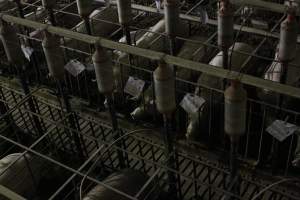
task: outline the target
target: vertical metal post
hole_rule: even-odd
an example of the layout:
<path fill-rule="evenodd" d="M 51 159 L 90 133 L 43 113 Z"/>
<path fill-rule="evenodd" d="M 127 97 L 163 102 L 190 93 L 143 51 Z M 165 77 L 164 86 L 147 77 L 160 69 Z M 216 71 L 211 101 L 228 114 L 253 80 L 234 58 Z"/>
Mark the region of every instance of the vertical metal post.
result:
<path fill-rule="evenodd" d="M 172 126 L 172 116 L 168 115 L 164 115 L 164 135 L 163 133 L 164 138 L 164 142 L 166 146 L 165 152 L 167 161 L 167 167 L 172 169 L 176 169 L 175 158 L 175 151 L 173 142 L 173 138 L 172 133 L 173 133 Z M 177 186 L 176 188 L 177 183 L 176 174 L 173 172 L 168 170 L 168 175 L 169 187 L 168 191 L 172 196 L 171 200 L 172 199 L 177 199 Z"/>
<path fill-rule="evenodd" d="M 177 53 L 177 49 L 176 38 L 178 34 L 179 29 L 178 26 L 180 26 L 179 11 L 179 5 L 178 0 L 165 0 L 165 7 L 164 11 L 165 19 L 166 32 L 169 38 L 170 53 L 171 55 L 175 55 Z"/>
<path fill-rule="evenodd" d="M 25 96 L 30 94 L 30 91 L 26 78 L 25 70 L 21 67 L 19 69 L 18 65 L 16 68 L 17 68 L 18 73 L 21 85 L 24 92 Z M 42 136 L 43 134 L 43 130 L 40 122 L 38 117 L 36 115 L 32 115 L 33 120 L 39 136 Z M 28 99 L 29 108 L 31 112 L 36 113 L 37 113 L 34 104 L 32 97 Z"/>
<path fill-rule="evenodd" d="M 230 155 L 230 182 L 232 182 L 235 178 L 237 176 L 238 166 L 237 156 L 238 146 L 239 139 L 237 138 L 235 138 L 231 137 Z"/>
<path fill-rule="evenodd" d="M 239 195 L 240 181 L 240 176 L 238 172 L 239 167 L 239 163 L 237 159 L 238 145 L 239 141 L 239 137 L 234 137 L 236 136 L 229 138 L 231 139 L 230 156 L 230 170 L 229 183 L 227 187 L 227 189 L 231 192 L 236 195 Z M 232 197 L 229 199 L 237 199 L 233 197 Z"/>
<path fill-rule="evenodd" d="M 177 51 L 176 41 L 176 37 L 172 36 L 170 36 L 170 55 L 171 55 L 175 56 Z"/>
<path fill-rule="evenodd" d="M 132 20 L 131 7 L 131 0 L 117 0 L 117 4 L 119 19 L 119 23 L 121 24 L 123 32 L 123 36 L 125 37 L 126 41 L 127 44 L 130 45 L 132 44 L 130 31 L 130 27 L 129 26 Z M 133 58 L 131 54 L 129 54 L 129 63 L 132 64 L 133 62 Z"/>
<path fill-rule="evenodd" d="M 106 95 L 107 104 L 111 119 L 113 131 L 114 133 L 114 138 L 115 140 L 122 136 L 121 135 L 118 125 L 118 123 L 116 113 L 114 107 L 113 98 L 112 100 L 112 95 Z M 125 162 L 124 156 L 122 150 L 118 149 L 117 151 L 119 162 L 119 164 L 121 169 L 126 167 Z M 122 146 L 122 144 L 120 140 L 118 143 L 117 141 L 117 147 L 121 148 Z"/>
<path fill-rule="evenodd" d="M 131 7 L 131 0 L 117 0 L 117 5 L 119 18 L 119 22 L 122 26 L 123 31 L 125 38 L 126 36 L 126 41 L 128 45 L 131 45 L 131 39 L 129 26 L 132 20 Z"/>
<path fill-rule="evenodd" d="M 163 135 L 165 146 L 165 153 L 167 161 L 167 166 L 172 169 L 176 169 L 176 161 L 174 145 L 173 140 L 174 139 L 173 132 L 173 114 L 176 109 L 175 86 L 175 78 L 173 68 L 167 65 L 163 62 L 161 62 L 158 67 L 153 73 L 155 93 L 155 101 L 157 109 L 163 115 L 164 119 L 164 130 Z M 172 172 L 173 171 L 168 170 L 169 192 L 172 196 L 171 200 L 172 199 L 178 199 L 177 193 L 177 189 L 176 185 L 180 183 L 176 177 L 176 173 Z"/>
<path fill-rule="evenodd" d="M 128 25 L 122 25 L 123 32 L 123 36 L 124 35 L 126 39 L 126 43 L 129 45 L 133 44 L 132 43 L 131 38 L 130 29 Z"/>
<path fill-rule="evenodd" d="M 218 31 L 217 29 L 218 37 L 218 44 L 219 48 L 223 51 L 222 64 L 224 69 L 228 69 L 228 50 L 231 45 L 232 45 L 234 38 L 234 10 L 229 0 L 219 0 L 218 19 Z M 225 78 L 223 81 L 223 87 L 224 91 L 226 89 L 227 81 Z M 224 122 L 225 127 L 226 126 L 226 122 Z"/>
<path fill-rule="evenodd" d="M 91 26 L 90 27 L 89 17 L 88 16 L 83 18 L 86 30 L 88 35 L 92 35 Z"/>
<path fill-rule="evenodd" d="M 82 19 L 83 19 L 87 34 L 90 35 L 92 35 L 91 27 L 90 25 L 89 18 L 90 14 L 92 11 L 92 1 L 88 0 L 76 0 L 78 12 Z M 91 53 L 92 53 L 94 49 L 93 45 L 90 45 L 90 49 Z"/>
<path fill-rule="evenodd" d="M 56 0 L 43 0 L 41 1 L 43 6 L 47 11 L 47 15 L 48 13 L 49 20 L 53 26 L 56 26 L 56 22 L 54 14 L 53 9 L 54 8 L 56 4 Z"/>
<path fill-rule="evenodd" d="M 271 155 L 272 161 L 272 172 L 274 175 L 277 171 L 279 159 L 278 152 L 279 154 L 279 142 L 274 138 L 272 138 Z M 281 66 L 280 83 L 285 84 L 286 82 L 287 76 L 287 72 L 288 62 L 283 62 L 282 61 Z M 277 105 L 279 108 L 279 109 L 277 112 L 277 117 L 278 119 L 282 118 L 282 110 L 284 95 L 280 94 L 279 94 L 278 98 Z"/>
<path fill-rule="evenodd" d="M 18 10 L 19 14 L 20 17 L 24 19 L 24 14 L 22 6 L 20 0 L 15 0 L 15 2 L 17 5 Z"/>
<path fill-rule="evenodd" d="M 1 38 L 5 51 L 7 57 L 10 64 L 16 68 L 20 81 L 22 87 L 25 95 L 29 95 L 31 93 L 30 92 L 25 72 L 24 62 L 25 58 L 20 45 L 18 36 L 17 35 L 14 28 L 10 25 L 3 21 L 2 20 L 1 31 Z M 43 130 L 39 120 L 37 116 L 36 115 L 32 115 L 34 125 L 37 131 L 40 136 L 43 134 Z M 32 113 L 37 113 L 33 102 L 32 98 L 28 99 L 29 108 Z"/>
<path fill-rule="evenodd" d="M 280 36 L 278 54 L 278 58 L 281 62 L 281 66 L 280 83 L 284 84 L 286 83 L 287 75 L 287 70 L 288 64 L 295 56 L 296 45 L 298 30 L 298 24 L 295 15 L 295 10 L 291 7 L 290 6 L 287 12 L 288 12 L 287 18 L 281 23 L 280 32 Z M 277 141 L 273 138 L 271 153 L 272 159 L 272 171 L 274 174 L 277 170 L 279 158 L 278 156 L 279 146 L 279 142 Z M 280 94 L 278 100 L 277 104 L 279 108 L 278 113 L 277 111 L 277 116 L 279 119 L 282 118 L 283 95 Z"/>
<path fill-rule="evenodd" d="M 72 129 L 77 130 L 76 125 L 76 124 L 71 107 L 68 97 L 68 96 L 64 88 L 62 81 L 58 80 L 56 80 L 59 93 L 59 96 L 61 96 L 63 100 L 66 111 L 69 114 L 68 119 L 69 124 Z M 74 140 L 79 156 L 81 159 L 85 159 L 84 158 L 83 150 L 81 144 L 81 140 L 77 132 L 73 131 L 71 131 L 72 135 L 72 137 Z"/>
<path fill-rule="evenodd" d="M 76 120 L 74 117 L 74 113 L 72 112 L 70 104 L 67 93 L 63 84 L 64 84 L 64 59 L 62 50 L 60 47 L 60 39 L 58 36 L 48 33 L 50 32 L 45 31 L 44 34 L 44 38 L 42 44 L 46 60 L 48 67 L 48 69 L 52 77 L 54 77 L 59 92 L 58 97 L 61 96 L 63 100 L 68 116 L 68 121 L 72 130 L 70 131 L 74 140 L 79 156 L 79 158 L 83 160 L 84 159 L 84 155 L 82 149 L 81 141 L 81 137 L 79 136 L 77 127 L 76 126 Z M 62 108 L 62 113 L 64 110 L 62 106 Z"/>
<path fill-rule="evenodd" d="M 239 175 L 238 170 L 239 166 L 237 158 L 238 146 L 239 140 L 242 135 L 246 133 L 246 126 L 247 104 L 247 94 L 238 80 L 232 80 L 230 87 L 227 88 L 224 93 L 225 117 L 225 124 L 224 128 L 225 132 L 230 138 L 231 145 L 230 152 L 230 175 L 229 179 L 230 183 L 229 186 L 234 194 L 239 194 L 238 186 L 239 184 Z"/>
<path fill-rule="evenodd" d="M 7 115 L 4 119 L 6 123 L 9 127 L 9 129 L 8 130 L 15 135 L 17 140 L 20 141 L 19 138 L 18 134 L 16 134 L 16 132 L 14 128 L 12 128 L 16 126 L 11 114 L 9 115 Z M 8 111 L 8 107 L 5 102 L 6 102 L 4 94 L 2 88 L 0 88 L 0 96 L 2 97 L 0 97 L 2 101 L 0 101 L 0 113 L 1 115 L 5 115 Z"/>
<path fill-rule="evenodd" d="M 218 45 L 223 52 L 222 63 L 224 69 L 228 69 L 230 66 L 228 68 L 228 51 L 230 46 L 232 45 L 234 36 L 233 23 L 233 18 L 234 12 L 231 4 L 229 0 L 220 0 L 220 5 L 218 13 Z M 226 87 L 226 80 L 224 80 L 223 88 L 225 89 Z"/>
<path fill-rule="evenodd" d="M 52 8 L 48 8 L 47 11 L 48 9 L 48 13 L 49 19 L 52 25 L 55 26 L 57 25 L 55 18 L 54 13 Z"/>
<path fill-rule="evenodd" d="M 120 129 L 119 131 L 117 118 L 112 97 L 114 86 L 113 76 L 112 63 L 108 56 L 106 54 L 106 50 L 105 50 L 100 46 L 96 46 L 95 51 L 95 52 L 92 57 L 93 62 L 95 70 L 96 78 L 99 92 L 105 95 L 106 96 L 107 106 L 110 114 L 114 135 L 114 139 L 116 139 L 120 138 L 122 134 Z M 116 143 L 118 148 L 119 147 L 117 150 L 120 168 L 125 168 L 125 162 L 124 155 L 121 149 L 118 149 L 123 147 L 125 148 L 124 142 L 120 141 Z"/>

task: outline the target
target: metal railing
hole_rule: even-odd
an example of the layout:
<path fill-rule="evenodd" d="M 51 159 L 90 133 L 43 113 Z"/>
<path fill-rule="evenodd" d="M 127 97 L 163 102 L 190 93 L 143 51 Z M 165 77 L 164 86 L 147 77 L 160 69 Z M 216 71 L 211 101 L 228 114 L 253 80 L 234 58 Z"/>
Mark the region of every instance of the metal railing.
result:
<path fill-rule="evenodd" d="M 148 191 L 148 185 L 154 192 L 159 188 L 164 190 L 167 186 L 166 171 L 173 171 L 178 177 L 178 199 L 219 199 L 226 195 L 232 196 L 238 199 L 250 199 L 256 194 L 269 182 L 265 179 L 260 179 L 256 176 L 251 177 L 244 175 L 240 181 L 241 190 L 239 194 L 234 194 L 229 191 L 227 185 L 228 169 L 224 166 L 206 162 L 204 157 L 191 152 L 187 152 L 178 146 L 178 152 L 175 157 L 177 169 L 170 169 L 165 166 L 164 146 L 157 140 L 151 138 L 148 132 L 146 137 L 140 134 L 132 135 L 124 138 L 124 147 L 119 149 L 127 155 L 127 167 L 137 170 L 149 175 L 149 179 L 135 196 L 129 196 L 101 181 L 107 174 L 119 169 L 116 150 L 120 147 L 115 146 L 106 152 L 99 161 L 97 165 L 101 171 L 96 170 L 88 175 L 85 173 L 89 165 L 99 156 L 100 145 L 110 144 L 113 140 L 113 135 L 110 127 L 103 124 L 97 118 L 82 116 L 80 113 L 76 114 L 80 128 L 78 133 L 82 135 L 87 150 L 86 159 L 82 161 L 76 158 L 76 149 L 69 144 L 73 142 L 68 137 L 66 129 L 72 129 L 66 124 L 61 116 L 61 111 L 56 107 L 44 102 L 37 97 L 33 97 L 40 109 L 40 113 L 33 113 L 25 107 L 26 102 L 12 113 L 12 117 L 17 126 L 21 126 L 28 136 L 32 135 L 32 142 L 26 145 L 19 142 L 11 135 L 3 134 L 6 129 L 2 129 L 2 133 L 0 137 L 0 141 L 8 143 L 22 153 L 19 158 L 20 159 L 25 155 L 29 155 L 43 163 L 43 171 L 35 171 L 32 174 L 38 183 L 39 190 L 47 179 L 40 181 L 38 176 L 39 172 L 41 177 L 45 177 L 53 167 L 59 169 L 52 177 L 57 178 L 63 173 L 65 174 L 60 181 L 56 183 L 44 199 L 74 199 L 78 194 L 78 186 L 82 177 L 87 176 L 88 180 L 85 184 L 83 192 L 85 195 L 94 185 L 99 184 L 121 195 L 124 195 L 130 199 L 136 199 L 143 190 Z M 279 186 L 278 188 L 269 190 L 264 194 L 264 198 L 271 199 L 275 197 L 283 199 L 298 199 L 297 193 Z M 27 129 L 25 123 L 30 123 L 30 115 L 35 115 L 39 117 L 40 121 L 47 125 L 44 134 L 40 138 L 37 134 L 32 134 L 32 129 L 29 125 Z M 2 99 L 10 108 L 14 108 L 17 103 L 22 101 L 22 95 L 15 100 L 12 96 L 13 90 L 2 88 L 6 96 L 6 100 Z M 33 162 L 29 162 L 27 167 L 33 167 Z M 5 175 L 5 170 L 0 174 Z M 14 181 L 18 182 L 18 177 Z M 52 119 L 51 112 L 54 114 Z M 14 172 L 17 175 L 19 171 Z"/>

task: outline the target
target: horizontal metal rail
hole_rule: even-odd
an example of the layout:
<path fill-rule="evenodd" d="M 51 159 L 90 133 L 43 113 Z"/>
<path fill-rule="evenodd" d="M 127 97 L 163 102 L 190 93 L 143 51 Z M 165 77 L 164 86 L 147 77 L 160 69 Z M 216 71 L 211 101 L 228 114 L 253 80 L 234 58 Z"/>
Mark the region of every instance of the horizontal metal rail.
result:
<path fill-rule="evenodd" d="M 154 60 L 167 63 L 167 64 L 174 65 L 195 71 L 201 72 L 209 75 L 221 78 L 230 79 L 235 79 L 239 80 L 243 83 L 249 85 L 273 91 L 279 93 L 297 98 L 300 98 L 300 89 L 295 87 L 290 86 L 255 77 L 250 75 L 239 73 L 202 63 L 192 61 L 180 58 L 163 53 L 141 48 L 136 47 L 124 44 L 106 39 L 101 37 L 97 37 L 68 30 L 68 29 L 63 28 L 37 22 L 1 13 L 0 16 L 1 19 L 7 22 L 16 24 L 28 27 L 35 29 L 48 31 L 50 33 L 88 43 L 89 44 L 99 45 L 106 48 L 110 49 L 114 49 L 125 52 L 130 54 L 135 55 Z"/>
<path fill-rule="evenodd" d="M 278 39 L 280 37 L 279 33 L 271 33 L 271 32 L 255 28 L 246 26 L 242 26 L 237 24 L 234 25 L 234 30 L 252 34 L 259 35 L 265 37 L 267 36 L 271 38 Z M 261 8 L 275 12 L 283 13 L 285 12 L 284 10 L 283 5 L 269 2 L 265 2 L 266 4 L 267 5 L 263 4 L 265 6 L 260 6 Z M 147 6 L 136 4 L 132 4 L 132 9 L 152 13 L 157 13 L 164 14 L 163 10 L 159 11 L 155 8 Z M 191 21 L 192 22 L 203 23 L 201 18 L 197 16 L 195 16 L 188 14 L 180 14 L 180 18 L 183 20 Z M 232 2 L 238 5 L 244 6 L 246 5 L 250 5 L 255 6 L 260 4 L 255 1 L 253 1 L 255 3 L 251 3 L 252 1 L 248 1 L 251 2 L 246 4 L 244 0 L 233 0 Z M 218 24 L 217 20 L 212 19 L 208 19 L 206 23 L 210 25 L 217 26 Z M 279 5 L 280 9 L 270 9 L 272 6 L 270 8 L 266 7 L 266 6 L 271 5 L 275 4 L 273 7 L 277 7 Z M 111 1 L 111 5 L 116 5 L 116 1 Z M 98 0 L 98 2 L 106 3 L 105 2 L 104 0 Z M 298 43 L 300 43 L 300 39 L 298 39 Z M 263 1 L 258 1 L 261 2 Z"/>
<path fill-rule="evenodd" d="M 286 11 L 286 6 L 282 4 L 270 2 L 259 0 L 231 0 L 232 3 L 237 5 L 244 6 L 249 6 L 256 7 L 261 9 L 270 11 L 280 13 L 285 13 Z"/>

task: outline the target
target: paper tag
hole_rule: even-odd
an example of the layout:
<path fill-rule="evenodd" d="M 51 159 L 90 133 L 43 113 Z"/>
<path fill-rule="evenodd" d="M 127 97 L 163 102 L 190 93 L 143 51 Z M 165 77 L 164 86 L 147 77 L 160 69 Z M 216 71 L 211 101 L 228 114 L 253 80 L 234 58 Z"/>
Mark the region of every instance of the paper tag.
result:
<path fill-rule="evenodd" d="M 138 79 L 135 78 L 130 76 L 131 77 L 129 77 L 124 89 L 124 92 L 133 96 L 134 97 L 138 97 L 141 93 L 143 90 L 145 83 L 145 81 Z"/>
<path fill-rule="evenodd" d="M 34 50 L 30 47 L 27 47 L 23 45 L 21 45 L 21 48 L 23 52 L 25 57 L 30 61 L 30 58 Z"/>
<path fill-rule="evenodd" d="M 200 108 L 205 102 L 205 99 L 196 95 L 188 93 L 188 94 L 185 95 L 180 104 L 181 107 L 188 113 L 193 113 L 197 112 Z"/>
<path fill-rule="evenodd" d="M 83 64 L 76 60 L 72 60 L 70 61 L 65 65 L 65 69 L 71 74 L 75 77 L 76 77 L 85 70 L 85 66 Z"/>
<path fill-rule="evenodd" d="M 280 120 L 276 120 L 265 130 L 279 141 L 281 142 L 285 140 L 288 136 L 292 135 L 293 133 L 299 129 L 296 125 L 292 124 Z"/>

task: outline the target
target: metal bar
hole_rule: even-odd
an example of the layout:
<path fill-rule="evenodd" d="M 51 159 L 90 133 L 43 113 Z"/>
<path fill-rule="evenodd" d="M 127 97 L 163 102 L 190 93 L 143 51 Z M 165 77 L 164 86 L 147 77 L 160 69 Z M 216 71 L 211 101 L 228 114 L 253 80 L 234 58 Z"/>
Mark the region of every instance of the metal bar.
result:
<path fill-rule="evenodd" d="M 6 115 L 2 115 L 0 118 L 0 120 L 11 114 L 17 109 L 19 109 L 21 105 L 22 105 L 28 100 L 33 97 L 32 96 L 32 95 L 39 90 L 43 88 L 41 88 L 40 87 L 36 89 L 27 94 L 26 95 L 20 102 L 16 103 L 16 104 L 12 109 L 8 110 L 9 111 L 4 114 Z"/>
<path fill-rule="evenodd" d="M 1 115 L 5 115 L 7 112 L 9 108 L 5 101 L 6 101 L 5 96 L 3 92 L 2 88 L 0 88 L 0 95 L 3 97 L 0 97 L 3 101 L 0 102 L 0 113 Z M 12 126 L 10 125 L 12 122 L 13 127 L 15 124 L 15 122 L 14 122 L 11 114 L 10 114 L 3 119 L 5 120 L 7 125 Z M 15 132 L 13 128 L 11 126 L 10 129 L 13 132 Z"/>
<path fill-rule="evenodd" d="M 2 13 L 0 17 L 5 21 L 29 27 L 36 29 L 41 29 L 46 30 L 51 33 L 81 41 L 91 44 L 99 45 L 106 48 L 110 49 L 114 49 L 136 55 L 155 60 L 162 60 L 168 64 L 173 65 L 200 72 L 204 73 L 221 78 L 232 79 L 239 79 L 241 83 L 261 88 L 267 89 L 272 91 L 290 96 L 297 98 L 300 98 L 300 89 L 290 86 L 266 80 L 249 75 L 243 74 L 238 73 L 212 66 L 207 64 L 195 62 L 161 53 L 146 49 L 144 49 L 123 44 L 99 37 L 90 36 L 86 34 L 77 33 L 66 29 L 36 22 L 25 19 L 22 19 Z"/>
<path fill-rule="evenodd" d="M 46 138 L 51 131 L 54 130 L 55 127 L 53 127 L 49 130 L 42 136 L 31 145 L 28 147 L 31 149 L 35 147 L 37 145 L 45 138 Z M 3 169 L 2 170 L 0 174 L 1 177 L 6 171 L 7 170 L 13 165 L 23 156 L 25 156 L 25 155 L 28 151 L 25 150 L 19 157 L 19 158 L 14 161 L 10 163 Z M 6 129 L 2 130 L 0 131 L 2 132 Z"/>
<path fill-rule="evenodd" d="M 258 7 L 267 10 L 280 13 L 285 13 L 285 10 L 284 5 L 275 3 L 258 0 L 253 0 L 249 1 L 243 0 L 232 0 L 231 3 L 242 6 L 248 5 Z M 243 26 L 242 29 L 241 28 L 241 25 L 234 25 L 234 29 L 238 31 L 240 28 L 243 33 L 244 32 L 260 35 L 264 36 L 269 34 L 267 31 L 262 30 L 250 27 Z M 148 12 L 153 13 L 158 13 L 163 14 L 163 10 L 162 10 L 158 12 L 156 8 L 151 7 L 137 4 L 132 4 L 132 9 Z M 201 19 L 197 16 L 190 15 L 186 14 L 180 14 L 181 19 L 195 22 L 202 23 Z M 209 19 L 206 24 L 217 26 L 217 20 Z M 279 38 L 279 34 L 271 34 L 270 33 L 270 37 Z M 115 1 L 111 1 L 111 4 L 115 5 L 116 3 Z M 104 0 L 97 0 L 99 1 L 104 3 Z M 297 41 L 300 42 L 300 40 Z"/>
<path fill-rule="evenodd" d="M 165 145 L 165 149 L 166 163 L 167 167 L 172 169 L 176 169 L 175 152 L 173 139 L 172 134 L 173 131 L 171 130 L 173 129 L 172 124 L 172 119 L 167 118 L 169 117 L 164 117 L 164 130 L 163 137 Z M 168 170 L 167 172 L 169 184 L 168 192 L 169 192 L 173 199 L 178 199 L 178 197 L 177 192 L 178 192 L 176 184 L 177 182 L 176 173 L 173 172 Z"/>
<path fill-rule="evenodd" d="M 26 200 L 25 198 L 21 196 L 9 189 L 4 186 L 0 185 L 0 192 L 1 196 L 4 195 L 2 196 L 9 198 L 7 199 L 22 200 Z"/>
<path fill-rule="evenodd" d="M 102 145 L 85 161 L 77 170 L 78 172 L 84 169 L 95 157 L 99 152 L 103 149 L 104 145 Z M 54 199 L 65 186 L 73 180 L 77 174 L 75 173 L 66 181 L 65 181 L 63 185 L 58 189 L 56 191 L 49 199 L 49 200 Z"/>
<path fill-rule="evenodd" d="M 36 111 L 32 98 L 31 93 L 27 81 L 26 72 L 23 68 L 23 66 L 15 66 L 17 70 L 17 71 L 23 91 L 25 95 L 29 95 L 28 102 L 29 107 L 32 112 L 36 113 Z M 33 117 L 33 125 L 36 129 L 39 135 L 42 135 L 43 130 L 40 122 L 34 115 Z M 31 118 L 30 115 L 29 117 Z M 26 105 L 25 103 L 24 105 Z"/>
<path fill-rule="evenodd" d="M 186 12 L 186 15 L 191 13 L 194 9 L 198 8 L 203 2 L 205 0 L 201 0 L 189 10 Z"/>
<path fill-rule="evenodd" d="M 247 33 L 254 34 L 258 35 L 271 37 L 274 38 L 279 38 L 279 34 L 277 33 L 270 33 L 267 31 L 245 26 L 241 27 L 241 25 L 234 24 L 234 29 L 237 31 L 241 31 Z M 163 10 L 158 11 L 157 13 L 157 9 L 149 6 L 147 6 L 136 4 L 132 4 L 132 9 L 146 12 L 158 14 L 162 14 L 163 16 Z M 202 23 L 201 19 L 200 17 L 186 14 L 180 14 L 180 18 L 184 20 L 200 23 Z M 284 13 L 283 8 L 276 9 L 272 9 L 272 7 L 282 6 L 283 5 L 279 4 L 267 2 L 268 3 L 270 3 L 272 11 L 275 12 Z M 79 15 L 74 13 L 66 12 L 62 11 L 64 10 L 62 9 L 58 10 L 55 10 L 57 14 L 59 12 L 79 17 Z M 215 26 L 217 26 L 217 20 L 209 19 L 207 22 L 207 24 Z M 238 3 L 243 0 L 234 0 L 233 3 L 238 4 L 245 5 L 243 1 L 243 3 Z M 109 22 L 105 20 L 95 19 L 94 20 L 98 21 L 102 21 L 107 23 L 116 24 L 116 23 Z M 247 4 L 252 6 L 259 5 L 259 2 L 258 4 L 252 3 L 251 2 Z M 110 4 L 112 5 L 116 5 L 116 1 L 111 1 Z M 105 0 L 96 0 L 101 3 L 105 3 Z M 263 6 L 263 9 L 270 10 L 267 6 Z M 24 3 L 23 4 L 28 5 L 35 6 L 33 5 L 28 3 Z M 300 42 L 299 38 L 298 43 Z M 277 5 L 273 6 L 273 4 Z"/>
<path fill-rule="evenodd" d="M 241 27 L 241 25 L 234 24 L 234 30 L 258 35 L 271 37 L 275 38 L 279 38 L 279 34 L 275 33 L 270 33 L 267 31 L 262 30 L 250 27 L 245 26 Z M 132 9 L 138 10 L 146 12 L 154 13 L 158 13 L 156 8 L 136 4 L 132 4 Z M 180 18 L 184 20 L 200 23 L 202 23 L 201 19 L 200 17 L 186 14 L 180 14 Z M 217 20 L 209 19 L 207 22 L 207 24 L 215 26 L 217 26 Z M 243 0 L 235 0 L 231 3 L 235 3 Z M 279 9 L 280 13 L 284 13 L 281 8 Z M 158 12 L 160 13 L 158 14 L 163 14 L 163 10 L 162 10 Z M 111 1 L 111 4 L 116 4 L 115 1 Z M 276 9 L 273 9 L 274 13 Z M 300 42 L 300 39 L 297 41 Z M 275 3 L 271 3 L 272 5 Z"/>
<path fill-rule="evenodd" d="M 150 184 L 153 180 L 154 183 L 154 179 L 161 170 L 162 169 L 157 169 L 151 176 L 147 181 L 136 194 L 135 197 L 135 198 L 139 198 L 139 197 L 145 190 Z"/>
<path fill-rule="evenodd" d="M 72 112 L 70 103 L 68 97 L 67 93 L 64 91 L 64 87 L 63 87 L 61 82 L 59 81 L 57 81 L 57 86 L 59 90 L 59 92 L 63 99 L 67 113 L 69 113 L 68 121 L 73 129 L 77 129 L 76 126 L 76 121 L 74 117 L 74 113 Z M 84 156 L 82 147 L 79 135 L 75 132 L 72 131 L 71 133 L 73 138 L 74 139 L 77 150 L 77 152 L 82 160 L 83 158 L 84 160 Z M 63 108 L 62 109 L 63 111 Z"/>
<path fill-rule="evenodd" d="M 114 108 L 112 96 L 111 95 L 107 95 L 106 100 L 107 98 L 107 103 L 111 119 L 113 131 L 114 133 L 114 139 L 117 139 L 122 136 L 122 131 L 119 129 L 118 124 L 116 113 Z M 122 151 L 117 151 L 119 161 L 120 169 L 125 168 L 126 165 L 125 164 L 124 153 L 123 155 Z M 117 142 L 117 146 L 122 147 L 122 142 Z"/>
<path fill-rule="evenodd" d="M 250 6 L 259 8 L 265 10 L 280 13 L 284 13 L 286 12 L 286 8 L 284 4 L 280 4 L 266 1 L 260 0 L 231 0 L 231 3 L 241 6 Z"/>
<path fill-rule="evenodd" d="M 85 174 L 67 166 L 55 160 L 40 153 L 36 151 L 18 143 L 4 136 L 0 135 L 0 139 L 1 138 L 13 144 L 18 146 L 23 149 L 28 151 L 46 160 L 59 166 L 76 174 L 81 176 L 85 176 Z M 139 200 L 137 199 L 132 197 L 127 194 L 112 187 L 96 179 L 89 176 L 86 178 L 104 187 L 121 195 L 129 199 L 134 200 Z"/>
<path fill-rule="evenodd" d="M 272 34 L 278 27 L 279 26 L 280 26 L 282 20 L 284 20 L 285 16 L 283 15 L 280 19 L 273 27 L 270 31 Z M 256 48 L 252 53 L 253 54 L 255 54 L 260 48 L 267 40 L 267 35 L 265 35 L 264 39 L 260 42 Z M 246 61 L 245 61 L 241 67 L 242 70 L 247 64 L 248 64 L 252 57 L 253 56 L 249 56 Z"/>

